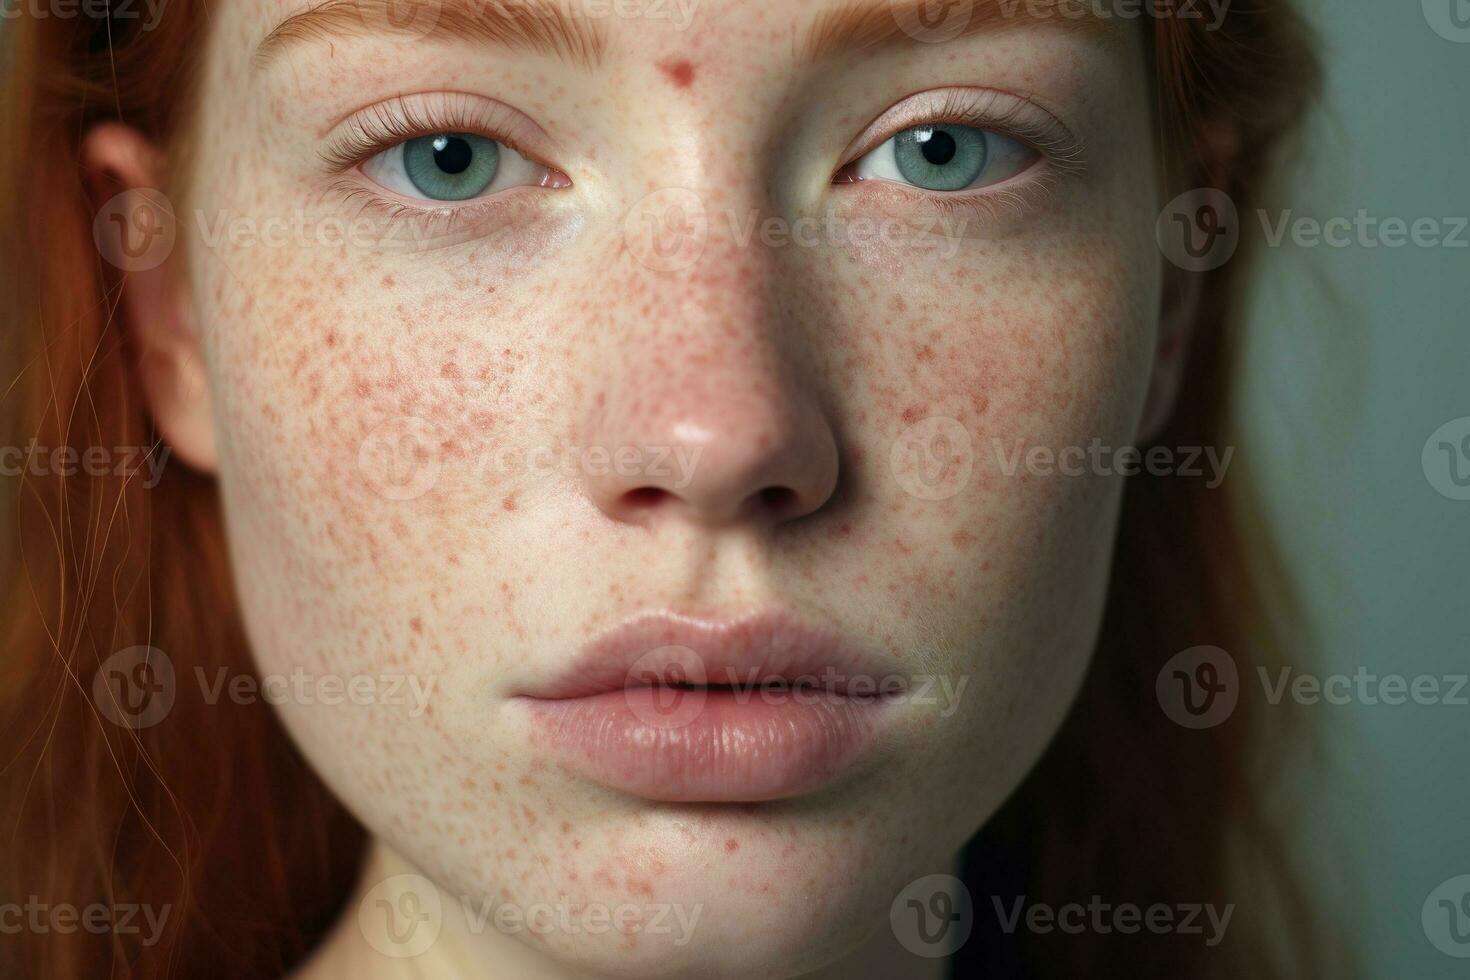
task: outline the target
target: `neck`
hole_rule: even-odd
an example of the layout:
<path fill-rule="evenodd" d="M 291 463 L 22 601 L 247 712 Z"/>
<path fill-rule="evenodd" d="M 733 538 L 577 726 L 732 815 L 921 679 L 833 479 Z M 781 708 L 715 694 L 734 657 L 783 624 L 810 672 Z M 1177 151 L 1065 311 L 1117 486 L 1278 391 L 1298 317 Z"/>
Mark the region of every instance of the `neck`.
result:
<path fill-rule="evenodd" d="M 357 885 L 336 925 L 309 961 L 295 975 L 292 980 L 323 980 L 346 976 L 361 980 L 566 980 L 590 976 L 554 959 L 496 928 L 494 914 L 486 915 L 430 884 L 417 869 L 378 839 L 372 840 Z M 803 980 L 941 980 L 948 974 L 944 959 L 923 959 L 909 954 L 884 923 L 860 945 L 820 971 L 804 975 Z"/>

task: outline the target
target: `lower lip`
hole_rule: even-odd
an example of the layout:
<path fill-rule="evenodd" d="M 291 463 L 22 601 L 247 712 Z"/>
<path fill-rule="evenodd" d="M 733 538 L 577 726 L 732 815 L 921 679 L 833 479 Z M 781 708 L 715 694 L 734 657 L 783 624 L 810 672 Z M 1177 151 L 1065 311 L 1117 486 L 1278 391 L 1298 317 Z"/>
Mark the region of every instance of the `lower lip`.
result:
<path fill-rule="evenodd" d="M 874 743 L 886 710 L 878 699 L 850 698 L 829 692 L 766 692 L 717 688 L 680 689 L 639 687 L 559 700 L 529 699 L 538 738 L 572 769 L 612 789 L 653 800 L 677 802 L 754 802 L 800 796 L 817 790 L 854 765 Z"/>

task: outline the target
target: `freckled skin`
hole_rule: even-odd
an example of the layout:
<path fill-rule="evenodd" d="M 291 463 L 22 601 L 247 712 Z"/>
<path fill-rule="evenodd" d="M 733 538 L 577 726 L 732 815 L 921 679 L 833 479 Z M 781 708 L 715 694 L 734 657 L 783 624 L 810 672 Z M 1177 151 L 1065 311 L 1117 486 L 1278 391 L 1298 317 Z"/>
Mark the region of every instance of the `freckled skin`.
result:
<path fill-rule="evenodd" d="M 536 147 L 573 187 L 504 191 L 514 203 L 459 222 L 455 240 L 414 251 L 359 245 L 206 243 L 187 227 L 194 312 L 204 339 L 231 550 L 253 650 L 263 671 L 343 675 L 409 673 L 435 683 L 427 712 L 402 704 L 282 704 L 280 714 L 310 760 L 377 840 L 369 878 L 410 870 L 471 901 L 696 904 L 703 911 L 691 943 L 649 933 L 468 935 L 452 928 L 416 966 L 435 976 L 436 956 L 469 951 L 491 976 L 747 977 L 924 975 L 886 936 L 890 901 L 912 879 L 939 871 L 1023 777 L 1061 721 L 1086 666 L 1099 621 L 1121 484 L 1109 477 L 1049 478 L 1003 470 L 997 448 L 1131 443 L 1143 411 L 1161 304 L 1147 99 L 1141 44 L 1094 45 L 1064 33 L 1014 32 L 797 68 L 790 40 L 820 4 L 770 0 L 703 3 L 686 31 L 656 20 L 603 23 L 616 40 L 600 70 L 569 69 L 550 58 L 399 38 L 310 42 L 256 72 L 248 53 L 293 2 L 220 4 L 206 59 L 188 213 L 349 221 L 363 210 L 323 174 L 320 134 L 335 120 L 402 92 L 454 90 L 500 100 L 532 118 L 551 138 Z M 726 614 L 778 603 L 881 648 L 897 668 L 969 679 L 958 706 L 908 705 L 874 757 L 810 798 L 746 806 L 653 804 L 612 793 L 553 763 L 505 700 L 533 680 L 561 671 L 584 640 L 642 610 Z M 902 97 L 952 84 L 1037 93 L 1085 140 L 1087 169 L 1026 208 L 973 215 L 949 253 L 880 241 L 768 245 L 714 219 L 699 257 L 680 269 L 651 268 L 623 221 L 644 194 L 670 187 L 694 191 L 708 215 L 886 217 L 915 228 L 941 213 L 918 197 L 830 183 L 851 140 Z M 677 444 L 695 430 L 706 450 L 692 483 L 630 508 L 631 481 L 516 463 L 531 450 Z M 973 441 L 973 475 L 956 493 L 934 501 L 907 491 L 891 449 L 907 428 L 938 417 L 958 421 Z M 404 967 L 365 948 L 352 903 L 315 968 L 323 975 L 384 976 Z M 796 489 L 796 512 L 731 508 L 768 483 Z M 405 474 L 432 473 L 414 496 L 385 494 Z"/>

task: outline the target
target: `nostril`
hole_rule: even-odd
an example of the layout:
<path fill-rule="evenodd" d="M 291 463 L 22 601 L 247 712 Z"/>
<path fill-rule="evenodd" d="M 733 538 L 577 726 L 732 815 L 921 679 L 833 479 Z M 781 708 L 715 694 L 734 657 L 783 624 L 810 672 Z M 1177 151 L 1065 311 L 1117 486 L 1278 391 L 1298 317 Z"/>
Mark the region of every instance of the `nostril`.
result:
<path fill-rule="evenodd" d="M 779 514 L 784 513 L 793 508 L 797 499 L 797 492 L 791 488 L 782 486 L 773 486 L 764 488 L 758 492 L 758 498 L 761 508 L 770 513 Z"/>
<path fill-rule="evenodd" d="M 658 505 L 671 495 L 661 488 L 650 486 L 644 486 L 627 491 L 624 495 L 624 502 L 631 510 L 643 510 L 652 508 Z"/>

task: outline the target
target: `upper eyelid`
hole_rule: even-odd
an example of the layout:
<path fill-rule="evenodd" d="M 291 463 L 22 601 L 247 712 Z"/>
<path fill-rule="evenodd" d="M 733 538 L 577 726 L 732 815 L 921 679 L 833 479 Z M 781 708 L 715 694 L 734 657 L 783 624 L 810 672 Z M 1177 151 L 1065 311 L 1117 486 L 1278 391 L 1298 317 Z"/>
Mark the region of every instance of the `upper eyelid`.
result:
<path fill-rule="evenodd" d="M 1002 134 L 1036 144 L 1036 148 L 1051 154 L 1057 163 L 1070 168 L 1083 169 L 1083 144 L 1058 116 L 1036 99 L 994 89 L 955 87 L 929 90 L 900 99 L 887 108 L 852 141 L 842 155 L 842 170 L 906 129 L 926 122 L 964 122 L 981 127 L 997 127 Z"/>
<path fill-rule="evenodd" d="M 546 151 L 557 152 L 557 142 L 526 113 L 506 103 L 465 92 L 436 91 L 395 96 L 352 112 L 338 120 L 322 136 L 329 141 L 321 152 L 322 159 L 336 171 L 346 171 L 371 155 L 413 138 L 440 132 L 471 132 L 493 139 L 543 166 L 553 166 L 545 160 Z"/>

